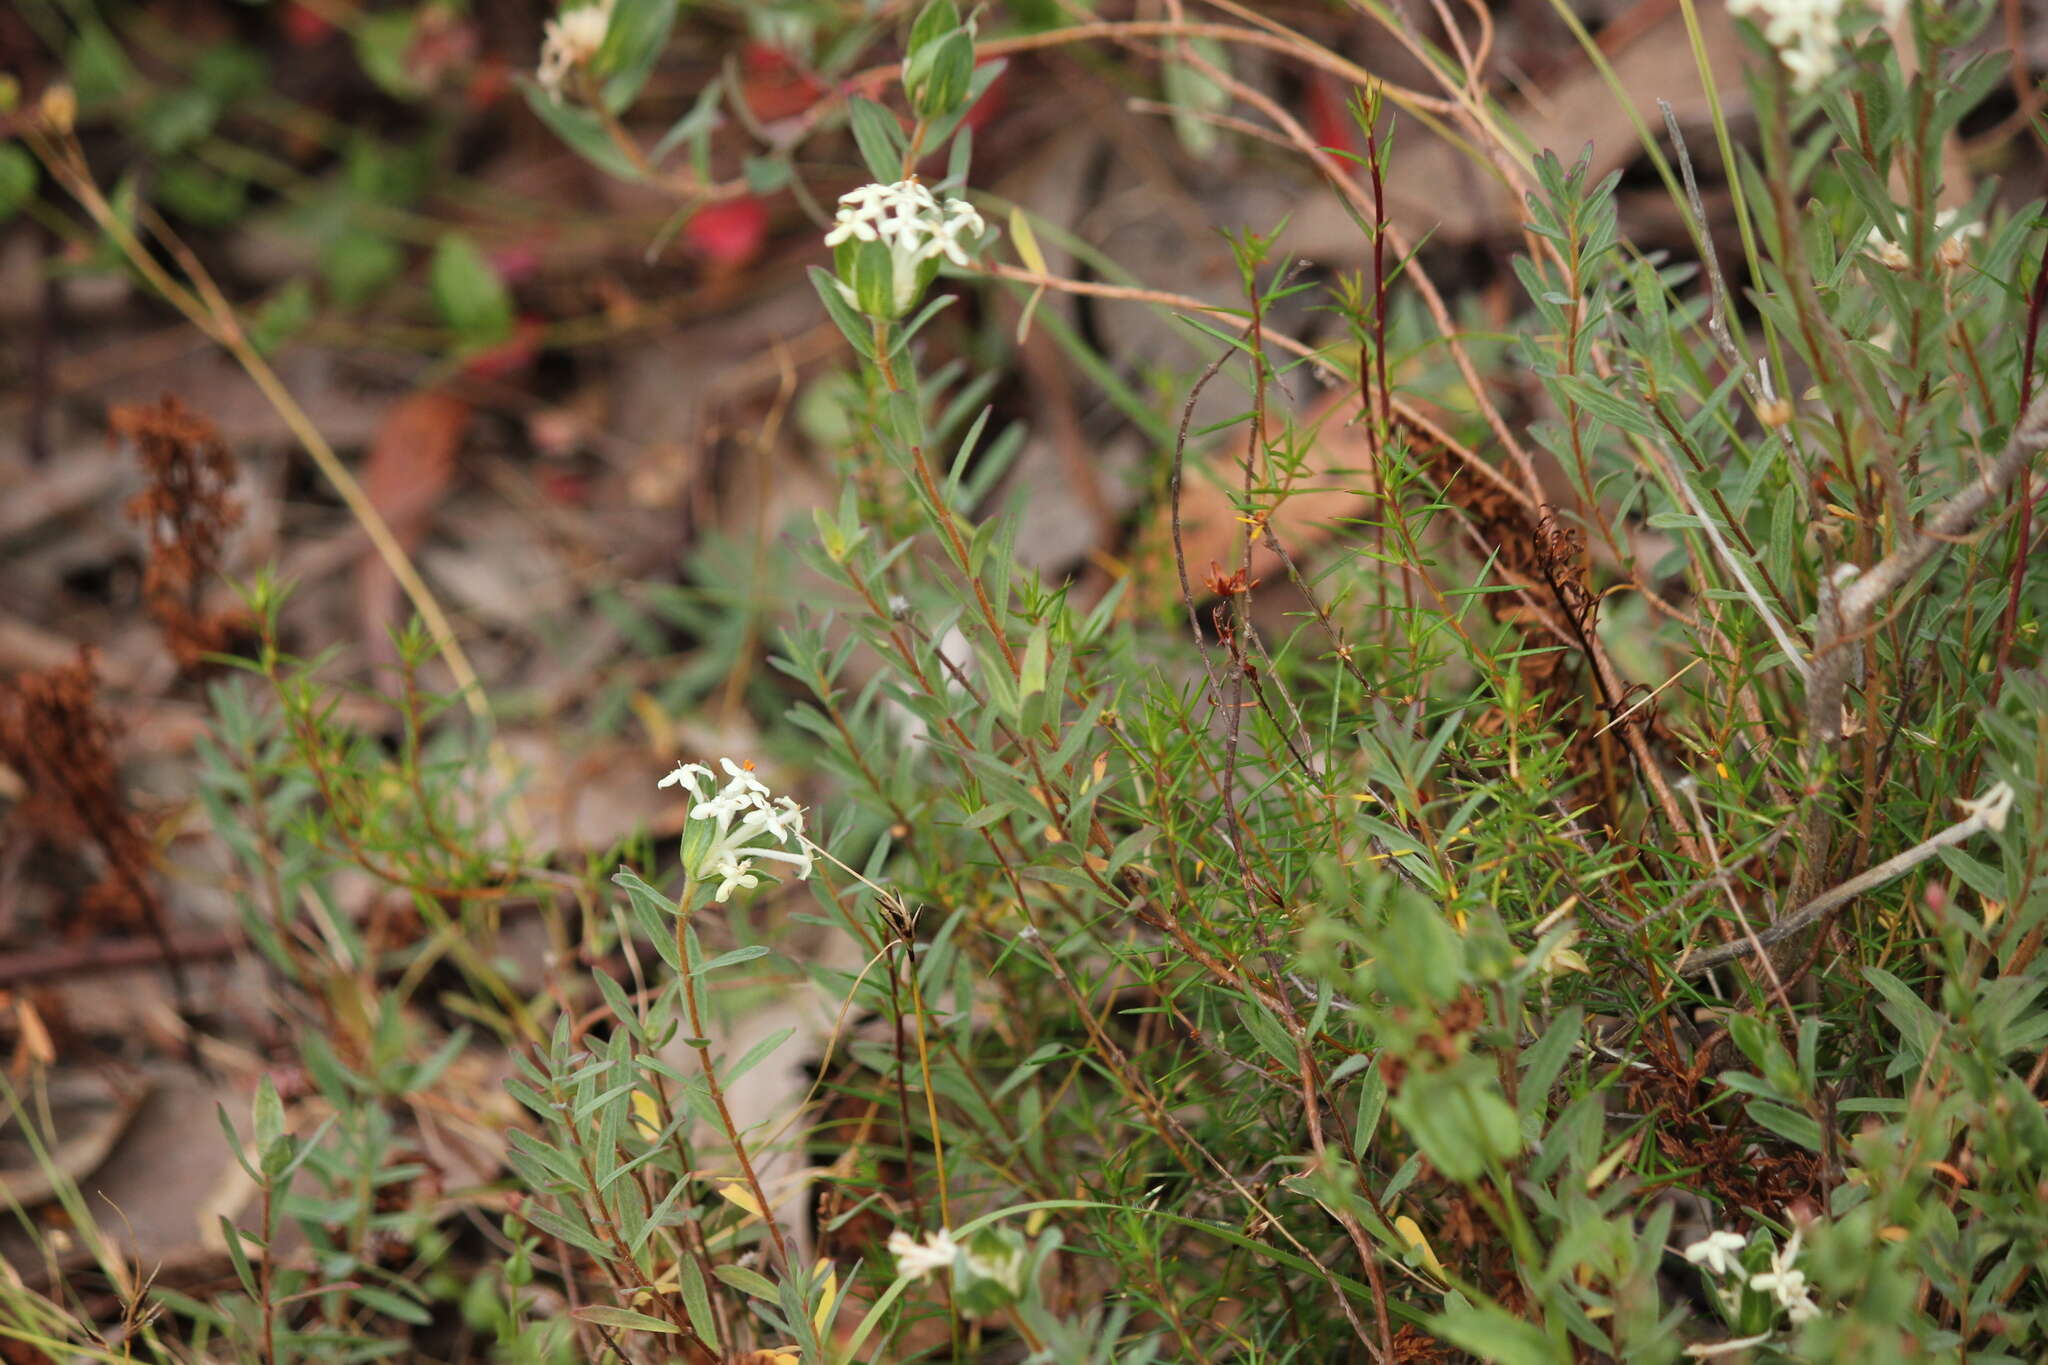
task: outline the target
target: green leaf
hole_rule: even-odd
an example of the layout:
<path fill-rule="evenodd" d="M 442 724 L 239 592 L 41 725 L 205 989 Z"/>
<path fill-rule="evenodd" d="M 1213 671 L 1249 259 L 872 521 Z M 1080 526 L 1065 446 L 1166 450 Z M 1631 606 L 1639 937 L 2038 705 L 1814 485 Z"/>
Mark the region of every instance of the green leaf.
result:
<path fill-rule="evenodd" d="M 219 1227 L 234 1270 L 244 1289 L 252 1297 L 259 1295 L 259 1285 L 243 1246 L 244 1232 L 225 1215 L 218 1215 Z"/>
<path fill-rule="evenodd" d="M 1019 695 L 1027 698 L 1044 690 L 1046 686 L 1049 646 L 1048 628 L 1042 624 L 1032 631 L 1020 664 Z"/>
<path fill-rule="evenodd" d="M 573 1310 L 571 1316 L 579 1320 L 611 1328 L 669 1334 L 679 1333 L 680 1329 L 670 1322 L 633 1310 L 609 1305 L 587 1305 Z"/>
<path fill-rule="evenodd" d="M 192 85 L 206 92 L 228 106 L 262 92 L 270 81 L 269 64 L 257 49 L 240 44 L 222 43 L 205 49 L 194 63 L 191 76 Z"/>
<path fill-rule="evenodd" d="M 81 30 L 68 49 L 64 65 L 81 110 L 88 110 L 126 95 L 135 82 L 135 73 L 116 39 L 104 26 L 90 21 Z"/>
<path fill-rule="evenodd" d="M 1397 1004 L 1426 1005 L 1454 997 L 1466 979 L 1463 945 L 1440 909 L 1425 898 L 1410 894 L 1396 895 L 1382 937 L 1380 966 L 1377 973 L 1381 987 Z M 1406 838 L 1400 831 L 1388 827 L 1394 837 Z"/>
<path fill-rule="evenodd" d="M 281 1098 L 268 1074 L 260 1078 L 252 1104 L 252 1122 L 254 1146 L 259 1154 L 268 1150 L 284 1133 L 284 1119 Z"/>
<path fill-rule="evenodd" d="M 733 1086 L 754 1067 L 774 1052 L 794 1034 L 794 1028 L 785 1027 L 758 1041 L 723 1077 L 726 1086 Z"/>
<path fill-rule="evenodd" d="M 757 195 L 772 194 L 786 187 L 792 179 L 793 169 L 788 159 L 749 156 L 742 160 L 742 173 L 750 191 Z"/>
<path fill-rule="evenodd" d="M 1354 1119 L 1355 1141 L 1362 1145 L 1370 1141 L 1377 1129 L 1388 1100 L 1388 1088 L 1378 1065 L 1372 1065 L 1359 1084 L 1359 1101 Z"/>
<path fill-rule="evenodd" d="M 558 1237 L 572 1245 L 606 1262 L 616 1253 L 593 1234 L 575 1222 L 552 1210 L 529 1203 L 521 1210 L 521 1215 L 534 1226 L 547 1234 Z"/>
<path fill-rule="evenodd" d="M 358 61 L 367 75 L 389 94 L 408 101 L 418 97 L 426 91 L 407 60 L 414 46 L 417 10 L 402 7 L 359 16 L 351 24 Z"/>
<path fill-rule="evenodd" d="M 675 942 L 674 921 L 677 911 L 676 904 L 627 868 L 623 869 L 613 876 L 614 883 L 626 890 L 633 905 L 637 919 L 663 959 L 672 969 L 681 970 L 681 961 Z"/>
<path fill-rule="evenodd" d="M 959 11 L 953 0 L 930 0 L 914 22 L 906 44 L 906 50 L 913 58 L 931 43 L 958 29 L 961 25 Z"/>
<path fill-rule="evenodd" d="M 5 222 L 33 200 L 39 183 L 40 166 L 33 156 L 16 143 L 0 143 L 0 222 Z"/>
<path fill-rule="evenodd" d="M 202 227 L 225 227 L 240 217 L 246 205 L 247 185 L 240 177 L 222 174 L 190 160 L 179 160 L 163 167 L 158 174 L 154 189 L 156 201 L 177 216 Z"/>
<path fill-rule="evenodd" d="M 841 293 L 841 282 L 831 273 L 813 265 L 807 272 L 828 314 L 857 355 L 871 358 L 875 350 L 871 325 Z"/>
<path fill-rule="evenodd" d="M 1819 1124 L 1809 1116 L 1786 1106 L 1766 1100 L 1752 1100 L 1747 1107 L 1750 1115 L 1759 1125 L 1816 1153 L 1822 1149 L 1822 1131 Z"/>
<path fill-rule="evenodd" d="M 1570 1006 L 1560 1011 L 1539 1041 L 1524 1052 L 1522 1060 L 1524 1071 L 1518 1087 L 1518 1107 L 1523 1120 L 1539 1118 L 1546 1109 L 1549 1093 L 1578 1039 L 1583 1019 L 1583 1010 L 1577 1006 Z"/>
<path fill-rule="evenodd" d="M 1446 1311 L 1428 1320 L 1428 1326 L 1446 1340 L 1492 1365 L 1548 1365 L 1571 1357 L 1555 1350 L 1540 1327 L 1510 1314 L 1492 1303 L 1472 1304 L 1454 1299 L 1446 1302 Z"/>
<path fill-rule="evenodd" d="M 262 354 L 271 355 L 311 323 L 316 312 L 312 286 L 304 276 L 295 276 L 260 308 L 248 330 L 249 341 Z"/>
<path fill-rule="evenodd" d="M 1201 115 L 1222 113 L 1230 106 L 1232 96 L 1206 72 L 1196 69 L 1177 56 L 1184 51 L 1193 52 L 1214 69 L 1228 76 L 1231 64 L 1226 50 L 1215 39 L 1199 37 L 1173 41 L 1167 46 L 1170 58 L 1163 66 L 1162 77 L 1166 102 L 1174 107 L 1172 121 L 1175 132 L 1190 155 L 1203 160 L 1213 155 L 1220 140 L 1216 127 Z"/>
<path fill-rule="evenodd" d="M 751 945 L 726 952 L 713 959 L 698 966 L 692 975 L 701 976 L 722 968 L 757 959 L 768 954 L 770 950 L 763 945 Z"/>
<path fill-rule="evenodd" d="M 665 48 L 677 11 L 677 0 L 617 0 L 605 37 L 594 62 L 594 70 L 605 78 L 602 95 L 605 107 L 616 115 L 626 109 L 644 86 Z"/>
<path fill-rule="evenodd" d="M 1284 1070 L 1291 1072 L 1300 1064 L 1297 1052 L 1285 1029 L 1265 1005 L 1251 1000 L 1235 1001 L 1237 1014 L 1260 1047 L 1277 1061 Z"/>
<path fill-rule="evenodd" d="M 512 331 L 513 307 L 508 289 L 471 238 L 463 233 L 445 233 L 437 243 L 430 276 L 430 289 L 438 310 L 465 348 L 503 340 Z"/>
<path fill-rule="evenodd" d="M 1462 1184 L 1476 1179 L 1484 1170 L 1484 1153 L 1474 1141 L 1468 1116 L 1453 1112 L 1447 1100 L 1450 1088 L 1443 1085 L 1443 1076 L 1412 1072 L 1400 1092 L 1389 1105 L 1396 1118 L 1409 1133 L 1419 1150 L 1445 1178 Z"/>
<path fill-rule="evenodd" d="M 680 1289 L 690 1321 L 698 1336 L 714 1348 L 719 1342 L 716 1319 L 712 1312 L 707 1286 L 700 1266 L 694 1257 L 686 1256 L 681 1259 L 679 1270 Z"/>
<path fill-rule="evenodd" d="M 856 96 L 849 101 L 849 119 L 854 136 L 865 163 L 877 183 L 894 183 L 901 177 L 906 144 L 896 118 L 887 109 L 871 100 Z"/>
<path fill-rule="evenodd" d="M 705 137 L 718 125 L 720 104 L 725 93 L 722 80 L 713 80 L 706 85 L 689 110 L 672 125 L 650 151 L 649 160 L 658 166 L 675 147 L 685 141 Z"/>
<path fill-rule="evenodd" d="M 558 101 L 532 82 L 522 82 L 529 107 L 572 151 L 600 169 L 620 179 L 634 182 L 644 178 L 640 167 L 617 143 L 601 117 L 593 111 Z"/>
<path fill-rule="evenodd" d="M 914 110 L 920 118 L 929 121 L 942 119 L 960 109 L 967 101 L 974 72 L 974 43 L 972 35 L 963 29 L 956 29 L 912 57 L 905 65 L 904 84 Z"/>
<path fill-rule="evenodd" d="M 372 1309 L 396 1320 L 414 1326 L 426 1326 L 432 1322 L 432 1314 L 425 1306 L 412 1299 L 391 1291 L 371 1286 L 358 1285 L 352 1292 L 355 1298 Z"/>
<path fill-rule="evenodd" d="M 1008 801 L 998 801 L 989 804 L 973 812 L 961 822 L 961 828 L 969 830 L 980 829 L 996 823 L 1012 812 L 1014 808 Z M 1141 831 L 1140 837 L 1149 836 L 1153 831 Z M 1114 857 L 1111 864 L 1115 864 Z"/>
<path fill-rule="evenodd" d="M 1625 400 L 1611 392 L 1604 383 L 1593 383 L 1574 376 L 1558 375 L 1551 382 L 1557 390 L 1593 416 L 1617 429 L 1639 435 L 1650 436 L 1656 433 L 1657 425 L 1642 402 Z"/>
<path fill-rule="evenodd" d="M 772 1303 L 776 1302 L 778 1295 L 774 1284 L 759 1273 L 736 1265 L 722 1264 L 713 1267 L 713 1273 L 722 1281 L 753 1297 Z"/>
<path fill-rule="evenodd" d="M 167 155 L 185 148 L 205 137 L 212 130 L 222 111 L 220 101 L 208 91 L 190 87 L 165 91 L 147 102 L 137 126 L 137 134 L 143 144 L 159 155 Z"/>
<path fill-rule="evenodd" d="M 1489 1155 L 1500 1161 L 1511 1160 L 1520 1153 L 1522 1142 L 1519 1124 L 1514 1110 L 1499 1091 L 1494 1077 L 1486 1076 L 1468 1080 L 1467 1099 L 1470 1113 Z"/>
<path fill-rule="evenodd" d="M 403 269 L 404 252 L 387 238 L 366 229 L 356 228 L 345 231 L 328 246 L 321 256 L 321 268 L 331 295 L 336 303 L 350 308 L 365 302 Z"/>

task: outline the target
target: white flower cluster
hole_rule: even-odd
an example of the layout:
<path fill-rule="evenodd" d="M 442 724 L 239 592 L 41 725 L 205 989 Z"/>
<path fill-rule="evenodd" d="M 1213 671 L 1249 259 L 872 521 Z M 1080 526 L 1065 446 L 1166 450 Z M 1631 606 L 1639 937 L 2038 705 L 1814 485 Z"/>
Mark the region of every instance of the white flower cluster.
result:
<path fill-rule="evenodd" d="M 1771 1294 L 1795 1326 L 1820 1315 L 1820 1310 L 1807 1287 L 1806 1275 L 1794 1266 L 1800 1250 L 1802 1231 L 1796 1227 L 1785 1245 L 1773 1252 L 1770 1271 L 1749 1277 L 1749 1288 Z"/>
<path fill-rule="evenodd" d="M 892 1233 L 887 1244 L 888 1250 L 896 1258 L 899 1275 L 910 1278 L 920 1278 L 931 1272 L 949 1270 L 964 1253 L 964 1249 L 951 1235 L 949 1230 L 941 1228 L 920 1241 L 899 1230 Z"/>
<path fill-rule="evenodd" d="M 959 238 L 966 232 L 971 244 L 986 230 L 983 219 L 967 201 L 949 196 L 942 201 L 916 179 L 910 179 L 887 185 L 868 184 L 842 196 L 833 229 L 824 237 L 827 247 L 848 240 L 881 241 L 913 265 L 940 254 L 963 268 L 971 262 Z"/>
<path fill-rule="evenodd" d="M 1810 90 L 1838 67 L 1841 43 L 1840 21 L 1845 8 L 1844 0 L 1729 0 L 1730 14 L 1752 18 L 1778 53 L 1797 90 Z M 1887 25 L 1894 23 L 1903 11 L 1906 0 L 1875 0 L 1874 6 Z"/>
<path fill-rule="evenodd" d="M 1938 211 L 1933 227 L 1936 240 L 1936 263 L 1943 268 L 1953 270 L 1965 264 L 1968 258 L 1968 242 L 1984 237 L 1985 229 L 1981 221 L 1959 222 L 1959 209 L 1949 208 Z M 1873 226 L 1866 237 L 1863 251 L 1885 268 L 1902 272 L 1912 269 L 1912 261 L 1903 246 L 1890 240 L 1878 227 Z"/>
<path fill-rule="evenodd" d="M 1784 1245 L 1772 1252 L 1769 1271 L 1747 1276 L 1748 1288 L 1770 1294 L 1795 1327 L 1819 1315 L 1821 1310 L 1811 1295 L 1804 1272 L 1795 1267 L 1802 1243 L 1802 1229 L 1796 1227 Z M 1726 1230 L 1714 1232 L 1684 1248 L 1684 1258 L 1718 1279 L 1744 1273 L 1740 1257 L 1749 1239 Z M 1713 1350 L 1717 1352 L 1764 1339 L 1756 1338 L 1739 1343 L 1719 1343 Z M 1692 1350 L 1688 1354 L 1705 1355 L 1707 1350 Z"/>
<path fill-rule="evenodd" d="M 601 48 L 609 28 L 614 0 L 599 1 L 566 11 L 544 24 L 544 37 L 536 78 L 538 84 L 556 101 L 560 100 L 562 87 L 569 72 L 590 62 Z"/>
<path fill-rule="evenodd" d="M 890 184 L 869 184 L 842 196 L 833 227 L 824 238 L 825 245 L 836 248 L 845 243 L 878 243 L 887 250 L 887 303 L 896 316 L 907 310 L 929 284 L 937 266 L 927 264 L 941 257 L 963 267 L 972 263 L 968 251 L 987 230 L 982 217 L 966 200 L 948 196 L 942 199 L 914 178 Z M 880 308 L 881 299 L 863 300 L 847 285 L 843 266 L 841 288 L 855 307 Z"/>
<path fill-rule="evenodd" d="M 685 837 L 686 858 L 692 877 L 719 879 L 713 900 L 724 904 L 735 889 L 752 889 L 760 884 L 754 868 L 756 858 L 792 864 L 799 880 L 811 876 L 813 857 L 802 833 L 802 810 L 790 797 L 772 801 L 768 790 L 747 767 L 722 758 L 719 762 L 730 780 L 716 795 L 708 794 L 715 775 L 701 764 L 680 765 L 657 785 L 682 785 L 696 801 L 688 813 L 692 822 L 708 822 L 708 832 L 701 827 Z M 780 848 L 758 841 L 767 838 Z"/>
<path fill-rule="evenodd" d="M 2002 832 L 2015 798 L 2014 789 L 2005 781 L 1999 781 L 1975 799 L 1957 798 L 1956 803 L 1963 811 L 1966 819 L 1979 819 L 1983 827 L 1994 832 Z"/>
<path fill-rule="evenodd" d="M 1022 1275 L 1027 1258 L 1022 1246 L 980 1254 L 954 1238 L 948 1229 L 940 1228 L 920 1241 L 899 1230 L 891 1234 L 887 1249 L 896 1257 L 899 1276 L 918 1279 L 932 1272 L 946 1272 L 958 1264 L 971 1276 L 992 1281 L 1014 1296 L 1023 1292 Z"/>

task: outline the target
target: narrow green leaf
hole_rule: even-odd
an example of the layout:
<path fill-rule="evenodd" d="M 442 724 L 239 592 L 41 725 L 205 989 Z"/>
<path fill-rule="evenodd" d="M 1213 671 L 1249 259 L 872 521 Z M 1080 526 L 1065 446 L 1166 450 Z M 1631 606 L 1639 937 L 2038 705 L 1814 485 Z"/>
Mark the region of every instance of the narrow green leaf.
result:
<path fill-rule="evenodd" d="M 579 1320 L 613 1328 L 677 1335 L 681 1330 L 673 1324 L 644 1313 L 620 1307 L 604 1305 L 587 1305 L 573 1310 L 571 1315 Z"/>

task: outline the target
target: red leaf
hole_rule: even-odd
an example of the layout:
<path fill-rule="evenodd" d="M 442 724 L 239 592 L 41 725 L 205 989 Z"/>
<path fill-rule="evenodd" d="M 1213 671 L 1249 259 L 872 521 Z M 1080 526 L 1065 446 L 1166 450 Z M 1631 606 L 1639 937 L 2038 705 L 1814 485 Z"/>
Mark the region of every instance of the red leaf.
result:
<path fill-rule="evenodd" d="M 1356 127 L 1346 106 L 1344 93 L 1349 87 L 1341 86 L 1327 72 L 1313 71 L 1308 74 L 1305 91 L 1307 123 L 1317 145 L 1333 150 L 1355 153 L 1361 151 Z"/>
<path fill-rule="evenodd" d="M 524 371 L 538 355 L 544 330 L 542 322 L 533 316 L 522 316 L 517 322 L 510 337 L 468 358 L 463 367 L 464 376 L 480 380 L 501 380 Z"/>
<path fill-rule="evenodd" d="M 749 74 L 776 75 L 789 71 L 794 65 L 790 55 L 783 49 L 772 44 L 756 40 L 745 44 L 742 54 L 743 65 Z"/>
<path fill-rule="evenodd" d="M 684 238 L 690 248 L 719 268 L 732 268 L 744 265 L 758 256 L 766 239 L 769 217 L 764 203 L 754 195 L 708 204 L 690 219 L 684 230 Z"/>
<path fill-rule="evenodd" d="M 1009 83 L 1009 74 L 1007 70 L 995 78 L 981 96 L 962 118 L 963 125 L 978 134 L 1003 111 L 1007 101 L 1007 87 Z"/>
<path fill-rule="evenodd" d="M 281 18 L 288 41 L 297 47 L 312 47 L 324 42 L 334 31 L 334 26 L 328 19 L 299 3 L 291 3 L 285 9 Z"/>
<path fill-rule="evenodd" d="M 498 54 L 485 54 L 475 65 L 463 96 L 465 106 L 474 113 L 493 108 L 514 89 L 513 73 L 508 63 Z"/>
<path fill-rule="evenodd" d="M 565 470 L 549 470 L 541 473 L 539 483 L 542 490 L 549 498 L 558 503 L 570 506 L 585 506 L 590 500 L 590 481 L 584 476 Z"/>
<path fill-rule="evenodd" d="M 766 43 L 752 42 L 745 47 L 742 58 L 744 73 L 741 94 L 749 110 L 761 121 L 771 122 L 805 112 L 824 92 L 827 87 L 783 50 Z"/>
<path fill-rule="evenodd" d="M 529 240 L 496 247 L 486 253 L 486 258 L 494 271 L 508 285 L 515 285 L 532 276 L 542 264 L 542 249 L 535 241 Z"/>

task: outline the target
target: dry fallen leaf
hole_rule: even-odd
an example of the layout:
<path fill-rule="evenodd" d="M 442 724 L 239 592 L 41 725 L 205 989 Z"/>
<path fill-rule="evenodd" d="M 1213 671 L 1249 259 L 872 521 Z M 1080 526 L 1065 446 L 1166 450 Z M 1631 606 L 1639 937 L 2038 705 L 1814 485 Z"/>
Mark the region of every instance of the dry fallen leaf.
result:
<path fill-rule="evenodd" d="M 383 516 L 400 546 L 409 552 L 423 536 L 437 506 L 453 482 L 457 454 L 474 416 L 468 401 L 436 387 L 408 395 L 391 408 L 381 424 L 360 476 L 365 494 Z M 373 657 L 388 662 L 393 656 L 389 633 L 399 618 L 400 589 L 390 569 L 373 548 L 366 548 L 355 575 L 358 622 L 365 645 Z"/>

